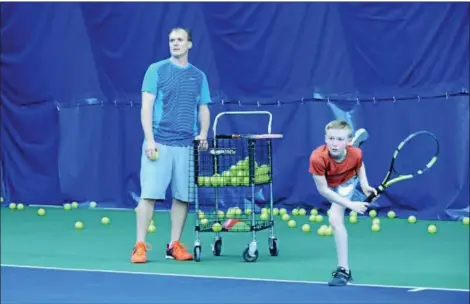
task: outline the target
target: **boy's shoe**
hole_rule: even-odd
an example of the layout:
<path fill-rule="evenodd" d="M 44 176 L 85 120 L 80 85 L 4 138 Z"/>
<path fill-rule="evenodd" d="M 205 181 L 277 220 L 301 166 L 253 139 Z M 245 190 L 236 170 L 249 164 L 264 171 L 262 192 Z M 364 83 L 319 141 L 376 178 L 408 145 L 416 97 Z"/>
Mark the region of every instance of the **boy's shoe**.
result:
<path fill-rule="evenodd" d="M 166 259 L 172 259 L 180 261 L 184 261 L 193 260 L 193 258 L 191 254 L 187 251 L 181 243 L 180 241 L 176 241 L 171 244 L 171 247 L 168 243 L 167 245 L 166 254 Z"/>
<path fill-rule="evenodd" d="M 137 242 L 133 250 L 131 258 L 131 262 L 134 263 L 146 263 L 147 261 L 146 252 L 151 249 L 149 244 L 147 244 L 143 242 Z"/>
<path fill-rule="evenodd" d="M 343 267 L 338 267 L 336 271 L 333 272 L 333 277 L 328 283 L 329 286 L 344 286 L 348 284 L 353 282 L 351 270 L 350 269 L 348 273 Z"/>
<path fill-rule="evenodd" d="M 356 131 L 352 140 L 351 141 L 351 145 L 356 147 L 360 147 L 364 141 L 365 142 L 368 139 L 369 135 L 367 131 L 363 128 L 361 128 Z"/>

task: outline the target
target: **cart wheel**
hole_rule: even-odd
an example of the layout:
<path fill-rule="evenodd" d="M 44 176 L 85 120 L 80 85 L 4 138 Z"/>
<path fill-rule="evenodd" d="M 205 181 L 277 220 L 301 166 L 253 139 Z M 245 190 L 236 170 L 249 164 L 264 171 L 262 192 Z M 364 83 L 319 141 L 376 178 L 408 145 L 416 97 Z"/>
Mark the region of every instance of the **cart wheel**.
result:
<path fill-rule="evenodd" d="M 222 239 L 218 238 L 220 239 L 216 239 L 215 244 L 214 242 L 213 251 L 212 249 L 214 256 L 220 256 L 222 247 Z"/>
<path fill-rule="evenodd" d="M 201 256 L 201 247 L 199 246 L 195 246 L 194 249 L 194 258 L 196 262 L 200 262 Z"/>
<path fill-rule="evenodd" d="M 246 248 L 243 253 L 243 259 L 247 262 L 255 262 L 258 258 L 258 250 L 255 250 L 254 255 L 250 255 L 249 252 L 249 248 Z"/>
<path fill-rule="evenodd" d="M 269 252 L 271 256 L 278 256 L 279 252 L 279 250 L 277 244 L 277 239 L 275 238 L 270 238 L 269 241 Z"/>

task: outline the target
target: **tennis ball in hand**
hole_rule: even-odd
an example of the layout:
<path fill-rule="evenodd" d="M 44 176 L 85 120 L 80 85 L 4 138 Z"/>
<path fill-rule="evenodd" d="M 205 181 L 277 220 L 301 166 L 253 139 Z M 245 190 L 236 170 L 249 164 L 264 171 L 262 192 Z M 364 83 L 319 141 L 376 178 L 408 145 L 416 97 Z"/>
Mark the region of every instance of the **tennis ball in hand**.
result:
<path fill-rule="evenodd" d="M 152 161 L 154 161 L 158 159 L 159 155 L 158 151 L 155 151 L 151 157 L 149 159 Z"/>

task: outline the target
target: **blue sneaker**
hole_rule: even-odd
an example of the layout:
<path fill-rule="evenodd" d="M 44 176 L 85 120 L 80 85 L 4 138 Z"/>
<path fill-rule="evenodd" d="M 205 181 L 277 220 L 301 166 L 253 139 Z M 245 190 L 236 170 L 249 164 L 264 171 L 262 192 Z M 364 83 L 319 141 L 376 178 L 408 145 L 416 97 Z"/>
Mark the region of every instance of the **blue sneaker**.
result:
<path fill-rule="evenodd" d="M 338 267 L 336 271 L 333 272 L 333 277 L 328 283 L 329 286 L 344 286 L 348 284 L 353 282 L 351 270 L 350 269 L 348 273 L 343 267 Z"/>
<path fill-rule="evenodd" d="M 367 131 L 363 128 L 361 128 L 356 131 L 353 138 L 351 142 L 351 145 L 356 147 L 360 147 L 364 141 L 365 142 L 368 139 L 369 135 Z"/>

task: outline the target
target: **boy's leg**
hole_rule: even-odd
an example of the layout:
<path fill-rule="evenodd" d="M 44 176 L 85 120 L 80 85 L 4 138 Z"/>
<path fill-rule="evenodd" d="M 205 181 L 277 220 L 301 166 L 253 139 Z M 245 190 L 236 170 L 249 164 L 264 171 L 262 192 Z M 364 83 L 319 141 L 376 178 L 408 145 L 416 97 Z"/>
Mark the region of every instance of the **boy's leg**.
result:
<path fill-rule="evenodd" d="M 173 197 L 171 212 L 171 239 L 166 251 L 166 257 L 169 259 L 173 259 L 183 261 L 193 259 L 192 255 L 185 249 L 180 241 L 183 232 L 189 208 L 189 181 L 190 159 L 190 154 L 192 150 L 192 147 L 173 147 L 171 148 L 173 159 L 173 176 L 171 186 Z"/>
<path fill-rule="evenodd" d="M 146 255 L 147 247 L 145 243 L 146 234 L 154 213 L 154 204 L 156 200 L 164 200 L 167 188 L 170 182 L 172 169 L 171 164 L 171 155 L 168 151 L 167 146 L 157 144 L 157 148 L 159 152 L 159 158 L 154 161 L 149 160 L 145 152 L 145 144 L 144 142 L 141 157 L 141 170 L 140 174 L 141 186 L 141 198 L 136 209 L 136 244 L 132 253 L 131 261 L 134 263 L 145 263 L 147 260 Z"/>
<path fill-rule="evenodd" d="M 351 141 L 351 145 L 357 147 L 359 147 L 368 139 L 369 135 L 367 131 L 363 128 L 356 130 L 354 135 Z"/>
<path fill-rule="evenodd" d="M 331 204 L 329 222 L 333 229 L 336 249 L 337 253 L 338 265 L 336 270 L 333 274 L 333 278 L 329 283 L 330 286 L 343 286 L 352 281 L 352 277 L 348 261 L 348 234 L 344 222 L 344 216 L 345 208 L 339 204 L 333 203 Z M 334 189 L 340 195 L 349 199 L 353 196 L 358 181 L 355 178 Z"/>

